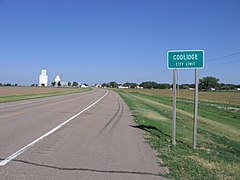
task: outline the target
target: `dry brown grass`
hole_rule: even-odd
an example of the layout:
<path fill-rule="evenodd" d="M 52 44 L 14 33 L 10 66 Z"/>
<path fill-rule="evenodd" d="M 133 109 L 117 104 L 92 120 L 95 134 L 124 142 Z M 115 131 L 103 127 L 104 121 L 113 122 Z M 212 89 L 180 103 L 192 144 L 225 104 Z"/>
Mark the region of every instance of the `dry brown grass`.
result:
<path fill-rule="evenodd" d="M 215 92 L 214 91 L 212 92 L 199 92 L 199 98 L 200 100 L 211 101 L 219 102 L 229 104 L 240 105 L 240 92 L 233 92 L 229 91 L 229 92 L 224 91 L 220 92 L 219 91 Z M 167 96 L 172 97 L 172 90 L 146 89 L 141 90 L 135 89 L 125 89 L 122 91 L 129 92 L 142 92 L 147 94 L 156 95 Z M 179 93 L 179 98 L 183 98 L 192 99 L 194 98 L 194 91 L 186 90 L 180 90 Z"/>
<path fill-rule="evenodd" d="M 236 163 L 230 164 L 229 164 L 222 162 L 220 163 L 208 161 L 197 156 L 188 156 L 197 163 L 206 168 L 214 171 L 214 170 L 219 172 L 216 178 L 219 179 L 235 179 L 235 176 L 233 175 L 236 175 L 240 173 L 240 165 Z M 226 175 L 226 171 L 228 172 L 232 172 L 231 173 L 232 176 Z M 223 168 L 225 171 L 222 171 Z"/>
<path fill-rule="evenodd" d="M 35 94 L 47 93 L 54 92 L 61 92 L 66 91 L 67 88 L 62 88 L 46 87 L 0 87 L 0 97 L 16 95 Z"/>

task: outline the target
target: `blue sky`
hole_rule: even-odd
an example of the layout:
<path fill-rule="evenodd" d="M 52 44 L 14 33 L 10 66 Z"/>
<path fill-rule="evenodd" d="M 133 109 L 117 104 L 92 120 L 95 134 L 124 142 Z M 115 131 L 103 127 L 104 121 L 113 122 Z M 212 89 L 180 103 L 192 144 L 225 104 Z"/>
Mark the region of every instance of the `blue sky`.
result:
<path fill-rule="evenodd" d="M 76 81 L 91 84 L 115 81 L 120 83 L 127 82 L 139 82 L 151 80 L 163 83 L 172 83 L 172 70 L 167 69 L 167 50 L 201 49 L 205 51 L 205 68 L 199 71 L 201 78 L 205 76 L 215 76 L 225 83 L 231 83 L 240 84 L 240 74 L 239 70 L 240 62 L 240 0 L 120 0 L 0 0 L 0 82 L 7 83 L 7 82 L 27 85 L 38 83 L 38 79 L 41 69 L 47 69 L 50 81 L 53 81 L 57 74 L 62 74 L 63 81 Z M 194 70 L 180 70 L 179 75 L 179 83 L 194 83 Z M 219 59 L 212 58 L 224 57 Z"/>

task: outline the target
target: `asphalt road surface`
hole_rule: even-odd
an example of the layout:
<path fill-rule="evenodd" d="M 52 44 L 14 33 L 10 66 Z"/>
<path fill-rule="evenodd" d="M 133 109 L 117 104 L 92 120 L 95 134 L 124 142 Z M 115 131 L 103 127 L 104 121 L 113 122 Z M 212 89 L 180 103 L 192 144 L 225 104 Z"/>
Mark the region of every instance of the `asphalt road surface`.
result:
<path fill-rule="evenodd" d="M 36 179 L 42 179 L 47 180 L 52 179 L 63 180 L 81 179 L 85 180 L 98 179 L 112 179 L 116 180 L 121 179 L 125 180 L 128 179 L 163 179 L 164 170 L 161 166 L 153 151 L 143 136 L 143 132 L 137 128 L 133 121 L 130 111 L 119 95 L 114 92 L 103 89 L 96 89 L 91 91 L 68 95 L 39 99 L 0 104 L 0 179 L 17 179 L 21 180 Z"/>

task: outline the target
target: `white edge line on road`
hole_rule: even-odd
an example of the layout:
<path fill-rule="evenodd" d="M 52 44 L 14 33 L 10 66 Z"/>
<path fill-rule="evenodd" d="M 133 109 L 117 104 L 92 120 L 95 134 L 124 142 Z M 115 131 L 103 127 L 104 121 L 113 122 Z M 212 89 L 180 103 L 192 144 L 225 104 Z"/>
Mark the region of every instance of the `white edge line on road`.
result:
<path fill-rule="evenodd" d="M 108 91 L 107 90 L 106 94 L 89 106 L 78 113 L 67 120 L 51 130 L 40 137 L 24 147 L 8 157 L 4 160 L 0 161 L 0 166 L 3 166 L 7 164 L 18 156 L 25 152 L 27 150 L 35 144 L 41 140 L 47 137 L 55 132 L 59 129 L 61 128 L 68 123 L 77 117 L 90 108 L 96 104 L 105 97 L 108 93 Z"/>

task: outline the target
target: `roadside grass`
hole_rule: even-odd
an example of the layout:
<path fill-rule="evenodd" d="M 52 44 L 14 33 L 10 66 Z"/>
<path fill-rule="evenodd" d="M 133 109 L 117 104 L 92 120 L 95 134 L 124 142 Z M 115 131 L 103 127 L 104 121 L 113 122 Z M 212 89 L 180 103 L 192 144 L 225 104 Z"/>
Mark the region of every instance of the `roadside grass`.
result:
<path fill-rule="evenodd" d="M 192 148 L 193 134 L 193 106 L 194 102 L 190 99 L 182 98 L 178 99 L 177 106 L 177 144 L 174 148 L 171 143 L 172 99 L 168 96 L 162 96 L 155 94 L 140 92 L 129 92 L 121 90 L 117 90 L 117 91 L 129 106 L 138 125 L 135 127 L 142 129 L 147 133 L 146 137 L 153 148 L 157 151 L 159 158 L 163 161 L 165 166 L 170 170 L 168 177 L 175 179 L 239 179 L 240 173 L 240 106 L 215 102 L 211 101 L 200 100 L 199 106 L 197 150 Z"/>
<path fill-rule="evenodd" d="M 32 99 L 48 97 L 55 96 L 70 94 L 81 92 L 83 92 L 91 90 L 91 88 L 83 88 L 85 89 L 79 88 L 64 88 L 64 91 L 47 92 L 43 93 L 39 93 L 35 94 L 36 93 L 28 94 L 19 94 L 7 96 L 0 96 L 0 103 L 12 102 L 16 101 Z"/>

